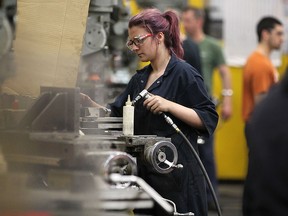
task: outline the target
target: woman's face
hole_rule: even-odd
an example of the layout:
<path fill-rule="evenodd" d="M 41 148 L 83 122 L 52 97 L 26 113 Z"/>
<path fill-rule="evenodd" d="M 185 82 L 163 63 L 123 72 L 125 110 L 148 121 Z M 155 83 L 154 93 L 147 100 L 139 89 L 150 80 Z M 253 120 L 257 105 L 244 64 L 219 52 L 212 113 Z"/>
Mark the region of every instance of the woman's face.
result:
<path fill-rule="evenodd" d="M 144 62 L 150 61 L 154 59 L 156 55 L 156 44 L 153 35 L 148 32 L 143 28 L 141 27 L 136 26 L 129 28 L 128 31 L 127 47 L 136 54 L 137 54 L 141 61 Z"/>

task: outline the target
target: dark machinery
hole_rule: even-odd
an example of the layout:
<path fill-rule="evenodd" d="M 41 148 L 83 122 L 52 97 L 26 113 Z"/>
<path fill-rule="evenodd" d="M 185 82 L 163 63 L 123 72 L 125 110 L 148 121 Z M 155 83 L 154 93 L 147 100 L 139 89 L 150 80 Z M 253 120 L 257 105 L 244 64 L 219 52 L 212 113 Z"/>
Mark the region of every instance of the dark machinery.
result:
<path fill-rule="evenodd" d="M 107 110 L 83 107 L 80 104 L 80 92 L 78 88 L 42 87 L 40 96 L 28 110 L 15 128 L 0 130 L 0 142 L 3 153 L 8 166 L 8 174 L 24 176 L 21 184 L 26 190 L 25 203 L 31 208 L 38 208 L 54 212 L 61 211 L 78 211 L 79 215 L 89 212 L 100 212 L 102 216 L 104 210 L 107 214 L 115 211 L 120 212 L 128 209 L 139 208 L 151 208 L 154 200 L 168 212 L 172 212 L 173 208 L 155 191 L 144 181 L 137 176 L 136 160 L 143 160 L 149 165 L 153 167 L 155 171 L 163 174 L 171 172 L 175 168 L 181 168 L 181 165 L 177 165 L 178 155 L 175 147 L 171 142 L 169 138 L 159 137 L 151 135 L 146 136 L 122 136 L 122 118 L 109 117 Z M 5 196 L 5 204 L 8 196 Z"/>

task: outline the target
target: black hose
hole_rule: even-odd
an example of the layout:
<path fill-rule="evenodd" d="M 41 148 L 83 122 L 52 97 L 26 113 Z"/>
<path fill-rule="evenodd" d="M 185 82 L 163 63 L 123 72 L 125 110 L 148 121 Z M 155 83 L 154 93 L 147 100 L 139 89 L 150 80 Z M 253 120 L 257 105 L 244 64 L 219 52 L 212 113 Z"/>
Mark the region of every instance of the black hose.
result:
<path fill-rule="evenodd" d="M 217 210 L 219 216 L 222 216 L 222 214 L 218 200 L 216 195 L 209 177 L 203 164 L 201 160 L 190 141 L 187 138 L 174 122 L 173 122 L 171 118 L 163 113 L 161 113 L 167 123 L 174 128 L 176 132 L 180 134 L 187 143 L 190 148 L 200 167 L 202 172 L 203 172 L 205 179 L 212 194 L 213 199 L 216 206 Z"/>
<path fill-rule="evenodd" d="M 201 160 L 191 143 L 183 133 L 180 129 L 178 132 L 182 136 L 189 146 L 198 163 L 199 167 L 200 165 L 201 170 L 203 173 L 205 177 L 205 179 L 212 194 L 213 199 L 216 206 L 217 210 L 219 216 L 222 216 L 222 214 L 218 200 L 214 190 L 211 182 L 204 166 Z"/>

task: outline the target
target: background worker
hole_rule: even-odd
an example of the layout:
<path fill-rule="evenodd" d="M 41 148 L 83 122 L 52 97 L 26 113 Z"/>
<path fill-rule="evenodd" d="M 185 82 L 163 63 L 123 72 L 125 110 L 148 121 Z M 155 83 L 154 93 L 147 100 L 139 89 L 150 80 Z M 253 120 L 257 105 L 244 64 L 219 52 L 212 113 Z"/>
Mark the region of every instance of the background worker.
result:
<path fill-rule="evenodd" d="M 232 97 L 231 97 L 233 93 L 231 85 L 231 77 L 229 69 L 225 63 L 225 59 L 223 54 L 222 49 L 217 40 L 205 34 L 203 30 L 205 18 L 205 14 L 204 10 L 192 7 L 186 7 L 182 12 L 182 20 L 183 26 L 186 32 L 188 37 L 189 37 L 198 44 L 200 50 L 202 73 L 206 87 L 211 97 L 213 96 L 212 88 L 213 89 L 212 83 L 213 73 L 217 68 L 219 71 L 222 83 L 221 115 L 222 120 L 227 120 L 231 117 L 232 113 Z M 216 169 L 215 165 L 214 152 L 213 137 L 209 137 L 211 138 L 205 140 L 205 144 L 199 145 L 199 154 L 201 158 L 209 176 L 215 191 L 218 195 Z M 214 203 L 210 192 L 208 189 L 208 204 L 211 210 L 215 209 Z"/>
<path fill-rule="evenodd" d="M 200 50 L 198 46 L 191 38 L 187 37 L 183 40 L 183 42 L 182 47 L 183 45 L 184 54 L 183 59 L 188 63 L 194 67 L 199 73 L 200 74 L 202 75 L 201 60 L 200 54 Z"/>
<path fill-rule="evenodd" d="M 244 183 L 243 204 L 243 215 L 247 216 L 258 215 L 286 215 L 287 211 L 278 201 L 284 202 L 279 192 L 285 194 L 285 188 L 281 183 L 284 177 L 278 174 L 284 169 L 279 166 L 283 161 L 283 152 L 286 152 L 283 143 L 287 144 L 285 137 L 278 134 L 286 134 L 286 122 L 285 107 L 287 103 L 283 100 L 287 95 L 287 85 L 287 74 L 284 82 L 280 85 L 271 94 L 270 91 L 278 81 L 278 74 L 277 70 L 270 59 L 271 51 L 280 49 L 284 39 L 284 28 L 282 23 L 275 17 L 268 16 L 260 19 L 256 27 L 258 40 L 258 46 L 248 58 L 243 70 L 243 89 L 242 110 L 243 118 L 245 122 L 245 136 L 249 150 L 248 161 L 248 172 Z M 270 185 L 278 175 L 280 179 L 277 184 Z M 269 93 L 268 100 L 264 100 Z M 269 163 L 265 164 L 268 159 Z M 280 164 L 278 160 L 281 160 Z"/>
<path fill-rule="evenodd" d="M 264 17 L 258 22 L 257 27 L 258 46 L 257 47 L 248 58 L 244 67 L 243 72 L 243 87 L 242 110 L 242 116 L 246 124 L 256 104 L 258 104 L 265 96 L 270 87 L 278 81 L 278 74 L 277 70 L 271 61 L 270 56 L 272 51 L 280 49 L 282 44 L 284 41 L 284 29 L 283 25 L 279 20 L 274 17 L 268 16 L 269 17 Z"/>
<path fill-rule="evenodd" d="M 256 106 L 251 114 L 246 126 L 246 139 L 249 147 L 248 170 L 244 186 L 243 201 L 243 216 L 255 216 L 288 215 L 288 177 L 287 173 L 288 157 L 287 158 L 288 150 L 288 135 L 287 131 L 288 125 L 288 70 L 281 81 L 271 87 L 267 93 L 265 98 Z"/>

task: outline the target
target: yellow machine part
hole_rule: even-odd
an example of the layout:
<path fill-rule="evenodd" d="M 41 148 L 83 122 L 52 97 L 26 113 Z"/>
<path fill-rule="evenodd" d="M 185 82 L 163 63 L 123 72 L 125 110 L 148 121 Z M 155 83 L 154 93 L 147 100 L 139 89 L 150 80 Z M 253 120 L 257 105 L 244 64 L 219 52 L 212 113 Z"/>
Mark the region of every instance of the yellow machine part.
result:
<path fill-rule="evenodd" d="M 230 179 L 239 180 L 244 179 L 246 175 L 247 163 L 247 158 L 248 154 L 244 134 L 244 124 L 241 113 L 242 107 L 242 68 L 236 68 L 230 67 L 231 74 L 234 94 L 232 100 L 233 111 L 233 115 L 228 121 L 224 122 L 220 117 L 218 125 L 216 129 L 215 136 L 215 149 L 214 147 L 218 179 Z M 213 79 L 214 94 L 216 97 L 219 96 L 222 88 L 220 76 L 218 72 L 214 72 L 214 81 Z M 220 116 L 220 108 L 218 108 L 217 110 Z"/>
<path fill-rule="evenodd" d="M 188 5 L 193 6 L 199 8 L 204 8 L 205 4 L 205 0 L 189 0 L 187 1 Z"/>

